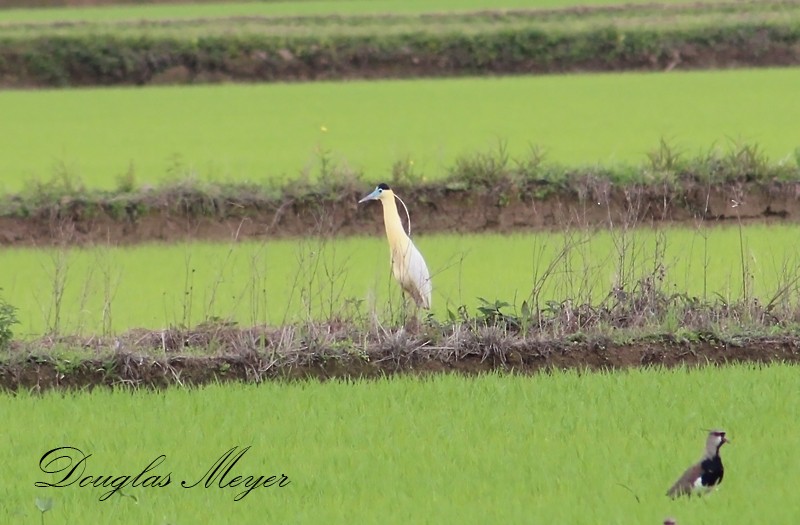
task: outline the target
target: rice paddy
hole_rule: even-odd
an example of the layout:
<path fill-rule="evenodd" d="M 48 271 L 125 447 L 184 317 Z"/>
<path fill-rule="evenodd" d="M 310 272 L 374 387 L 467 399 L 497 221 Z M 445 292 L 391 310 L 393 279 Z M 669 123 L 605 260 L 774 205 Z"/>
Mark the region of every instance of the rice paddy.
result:
<path fill-rule="evenodd" d="M 66 179 L 95 188 L 113 188 L 131 177 L 140 186 L 189 177 L 219 181 L 284 181 L 305 174 L 317 176 L 322 159 L 361 172 L 376 182 L 386 178 L 395 161 L 413 162 L 415 171 L 430 179 L 444 176 L 459 156 L 496 149 L 501 142 L 516 159 L 526 156 L 534 144 L 544 149 L 548 161 L 569 165 L 642 163 L 663 137 L 691 156 L 738 142 L 756 143 L 773 162 L 796 162 L 796 122 L 800 121 L 800 106 L 794 103 L 794 86 L 800 83 L 800 70 L 778 69 L 652 74 L 616 74 L 329 83 L 63 90 L 0 91 L 0 113 L 16 127 L 0 144 L 0 192 L 21 191 L 32 180 Z"/>
<path fill-rule="evenodd" d="M 133 328 L 163 328 L 169 326 L 190 326 L 212 318 L 232 319 L 243 325 L 271 325 L 375 312 L 384 317 L 401 308 L 399 287 L 390 276 L 388 250 L 383 233 L 372 238 L 253 242 L 226 244 L 198 243 L 91 249 L 20 249 L 0 251 L 0 286 L 6 299 L 20 308 L 20 334 L 37 335 L 55 329 L 69 333 L 117 332 Z M 794 226 L 754 226 L 739 228 L 636 230 L 626 233 L 592 233 L 447 236 L 443 235 L 419 236 L 416 241 L 433 275 L 433 313 L 441 319 L 464 303 L 471 311 L 481 304 L 478 298 L 506 301 L 520 307 L 553 262 L 555 270 L 544 282 L 539 301 L 599 302 L 618 284 L 631 291 L 637 281 L 665 267 L 664 290 L 668 293 L 683 293 L 709 300 L 720 297 L 729 301 L 743 298 L 745 292 L 768 302 L 780 287 L 795 277 L 800 259 L 800 233 Z"/>
<path fill-rule="evenodd" d="M 384 12 L 338 12 L 328 14 L 289 14 L 274 16 L 242 13 L 238 5 L 231 6 L 230 13 L 199 17 L 178 16 L 167 19 L 151 19 L 149 9 L 136 18 L 130 10 L 130 18 L 108 19 L 101 16 L 70 21 L 20 20 L 0 23 L 0 38 L 12 40 L 32 38 L 37 35 L 47 37 L 86 37 L 90 35 L 114 35 L 118 37 L 170 37 L 184 42 L 211 37 L 224 37 L 234 33 L 241 36 L 286 37 L 345 37 L 426 33 L 430 35 L 447 33 L 482 34 L 510 31 L 538 31 L 556 33 L 587 31 L 599 28 L 617 28 L 624 31 L 659 28 L 663 30 L 715 27 L 756 23 L 774 27 L 797 21 L 800 16 L 800 7 L 790 3 L 742 3 L 734 9 L 728 4 L 628 4 L 623 8 L 605 5 L 578 9 L 566 7 L 545 9 L 513 8 L 499 9 L 494 5 L 478 11 L 456 11 L 394 12 L 389 16 Z M 250 8 L 266 5 L 253 3 Z"/>
<path fill-rule="evenodd" d="M 8 22 L 34 22 L 84 20 L 96 21 L 195 18 L 240 16 L 275 16 L 300 15 L 412 13 L 454 11 L 553 8 L 559 8 L 583 5 L 605 5 L 617 3 L 610 0 L 504 0 L 500 3 L 489 0 L 406 0 L 302 0 L 288 1 L 277 1 L 182 4 L 130 5 L 75 8 L 31 9 L 10 9 L 3 12 L 3 21 Z M 649 0 L 627 0 L 627 4 L 646 4 Z M 679 4 L 682 0 L 668 0 L 664 3 Z"/>
<path fill-rule="evenodd" d="M 47 524 L 99 521 L 109 524 L 199 522 L 214 516 L 214 523 L 406 523 L 462 521 L 468 523 L 660 523 L 670 515 L 682 523 L 791 523 L 800 511 L 793 483 L 800 471 L 796 366 L 751 367 L 735 366 L 719 369 L 638 370 L 609 374 L 555 373 L 531 377 L 487 376 L 469 379 L 452 376 L 395 379 L 351 384 L 338 382 L 225 386 L 136 393 L 102 390 L 72 394 L 18 395 L 1 399 L 10 426 L 0 459 L 15 478 L 4 486 L 0 520 L 10 523 L 32 523 L 40 521 L 34 500 L 52 498 L 53 508 L 44 516 Z M 126 487 L 103 502 L 98 499 L 113 488 L 35 487 L 34 482 L 56 483 L 67 474 L 42 474 L 38 464 L 45 451 L 68 445 L 91 455 L 82 476 L 136 475 L 162 453 L 165 461 L 148 475 L 170 475 L 170 484 L 164 488 Z M 727 468 L 723 484 L 708 498 L 672 502 L 663 494 L 684 469 L 700 456 L 706 427 L 724 426 L 733 442 L 721 451 Z M 220 488 L 220 481 L 183 489 L 201 479 L 217 459 L 232 447 L 251 447 L 226 477 L 285 474 L 291 483 L 283 487 L 258 488 L 237 502 L 233 500 L 244 487 Z"/>

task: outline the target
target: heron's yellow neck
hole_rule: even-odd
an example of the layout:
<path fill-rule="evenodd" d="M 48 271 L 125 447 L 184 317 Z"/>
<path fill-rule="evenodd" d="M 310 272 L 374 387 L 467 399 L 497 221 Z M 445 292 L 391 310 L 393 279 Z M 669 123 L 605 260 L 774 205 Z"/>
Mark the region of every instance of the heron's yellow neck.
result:
<path fill-rule="evenodd" d="M 383 210 L 385 228 L 389 244 L 391 248 L 399 248 L 404 249 L 406 241 L 409 239 L 402 225 L 393 193 L 386 192 L 385 197 L 381 199 Z"/>

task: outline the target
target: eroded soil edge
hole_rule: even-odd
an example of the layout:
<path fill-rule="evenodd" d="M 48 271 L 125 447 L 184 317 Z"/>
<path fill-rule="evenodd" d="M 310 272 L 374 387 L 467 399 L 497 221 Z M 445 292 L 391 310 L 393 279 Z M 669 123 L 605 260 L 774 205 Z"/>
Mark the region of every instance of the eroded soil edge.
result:
<path fill-rule="evenodd" d="M 370 379 L 400 374 L 427 375 L 441 373 L 456 373 L 472 375 L 494 371 L 525 374 L 557 369 L 577 369 L 587 371 L 616 370 L 640 367 L 664 367 L 722 365 L 738 363 L 800 363 L 800 338 L 793 336 L 756 338 L 736 341 L 707 340 L 699 341 L 682 341 L 666 336 L 656 340 L 619 344 L 603 340 L 575 343 L 560 341 L 513 341 L 500 346 L 485 341 L 443 351 L 415 342 L 409 347 L 397 348 L 384 344 L 374 345 L 362 353 L 320 353 L 310 349 L 289 359 L 276 354 L 251 352 L 205 357 L 182 355 L 166 355 L 155 357 L 120 351 L 104 357 L 89 358 L 70 363 L 36 354 L 0 365 L 0 387 L 7 390 L 89 389 L 100 386 L 161 388 L 171 386 L 189 386 L 223 382 L 259 383 L 270 380 L 293 380 Z"/>
<path fill-rule="evenodd" d="M 65 198 L 52 205 L 0 215 L 0 246 L 92 245 L 97 244 L 128 245 L 149 242 L 259 240 L 319 235 L 323 236 L 376 235 L 383 229 L 380 206 L 375 203 L 357 205 L 365 190 L 348 189 L 322 195 L 287 196 L 281 199 L 270 199 L 246 194 L 212 195 L 188 189 L 110 199 Z M 669 223 L 687 226 L 763 221 L 797 222 L 800 218 L 800 183 L 736 183 L 711 185 L 689 184 L 681 186 L 614 186 L 607 182 L 596 181 L 577 188 L 554 190 L 534 184 L 521 188 L 502 187 L 462 189 L 401 187 L 396 190 L 410 206 L 413 234 L 446 233 L 507 233 L 536 230 L 561 230 L 567 227 L 595 227 L 651 225 Z"/>

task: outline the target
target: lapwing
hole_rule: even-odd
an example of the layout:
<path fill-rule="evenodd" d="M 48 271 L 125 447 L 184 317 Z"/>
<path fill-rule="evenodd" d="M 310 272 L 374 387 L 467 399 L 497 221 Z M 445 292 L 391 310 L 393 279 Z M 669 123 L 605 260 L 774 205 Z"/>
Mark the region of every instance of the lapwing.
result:
<path fill-rule="evenodd" d="M 667 495 L 672 498 L 684 495 L 691 495 L 695 493 L 707 491 L 711 489 L 722 482 L 724 470 L 719 450 L 723 444 L 729 442 L 726 436 L 726 432 L 722 430 L 711 430 L 708 435 L 704 454 L 700 461 L 689 467 L 668 491 Z"/>

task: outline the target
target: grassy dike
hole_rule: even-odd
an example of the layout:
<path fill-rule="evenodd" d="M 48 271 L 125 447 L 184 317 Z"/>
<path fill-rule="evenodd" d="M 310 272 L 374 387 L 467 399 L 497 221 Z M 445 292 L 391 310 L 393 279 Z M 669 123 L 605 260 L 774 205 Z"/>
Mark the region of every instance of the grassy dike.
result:
<path fill-rule="evenodd" d="M 666 221 L 721 223 L 754 220 L 798 220 L 800 206 L 793 197 L 800 182 L 800 160 L 771 162 L 757 144 L 736 144 L 692 157 L 663 141 L 638 165 L 571 167 L 547 161 L 543 152 L 535 147 L 526 156 L 512 157 L 504 147 L 460 156 L 441 178 L 428 179 L 407 161 L 397 161 L 384 181 L 414 204 L 415 230 L 424 233 L 459 232 L 509 232 L 560 228 L 565 222 L 577 226 L 599 226 L 621 221 L 638 224 Z M 32 183 L 22 192 L 0 196 L 0 222 L 5 227 L 0 243 L 10 246 L 105 243 L 111 237 L 115 244 L 134 244 L 156 240 L 238 240 L 268 238 L 293 238 L 308 235 L 360 235 L 378 232 L 375 221 L 364 220 L 365 208 L 354 206 L 359 197 L 376 183 L 374 178 L 338 165 L 327 156 L 321 156 L 311 176 L 282 182 L 277 178 L 262 184 L 205 181 L 186 179 L 143 187 L 134 178 L 118 177 L 116 188 L 108 190 L 92 189 L 69 177 L 56 177 L 47 183 Z"/>
<path fill-rule="evenodd" d="M 278 81 L 353 78 L 398 78 L 460 75 L 678 69 L 795 65 L 800 38 L 800 2 L 754 2 L 621 6 L 440 14 L 310 15 L 290 17 L 248 17 L 147 21 L 81 21 L 61 23 L 14 22 L 0 25 L 0 83 L 9 86 L 74 86 L 231 81 Z"/>

